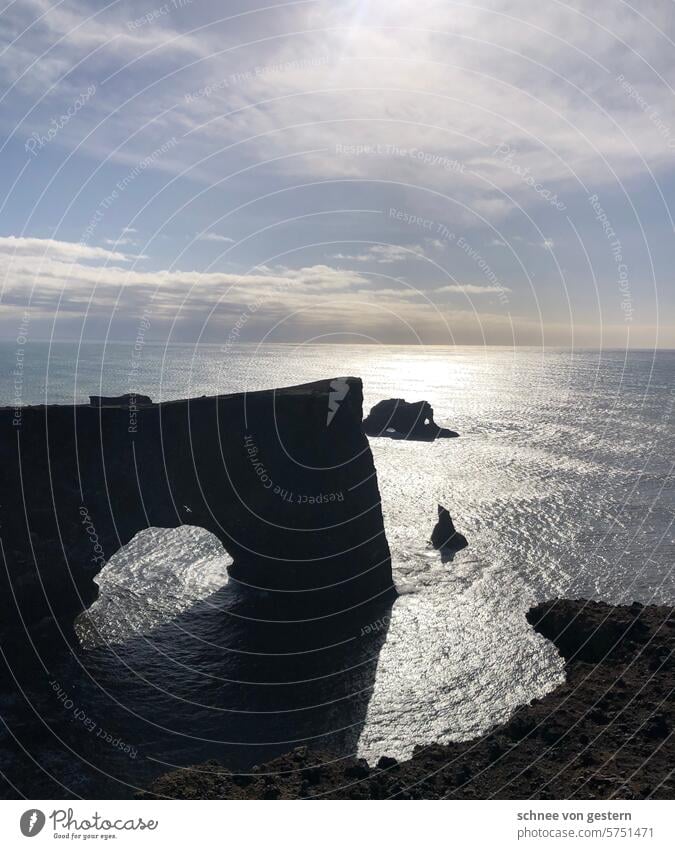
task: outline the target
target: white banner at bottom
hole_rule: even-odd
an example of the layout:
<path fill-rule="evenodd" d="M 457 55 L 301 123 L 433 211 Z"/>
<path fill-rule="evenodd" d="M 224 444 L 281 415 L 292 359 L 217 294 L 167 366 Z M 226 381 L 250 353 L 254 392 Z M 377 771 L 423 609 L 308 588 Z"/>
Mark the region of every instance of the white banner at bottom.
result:
<path fill-rule="evenodd" d="M 351 849 L 371 846 L 404 847 L 511 847 L 628 847 L 650 849 L 675 846 L 675 803 L 668 801 L 421 801 L 314 801 L 294 802 L 272 801 L 8 801 L 0 803 L 0 847 L 35 847 L 59 844 L 113 845 L 122 849 L 140 847 L 237 847 L 291 846 L 295 849 Z"/>

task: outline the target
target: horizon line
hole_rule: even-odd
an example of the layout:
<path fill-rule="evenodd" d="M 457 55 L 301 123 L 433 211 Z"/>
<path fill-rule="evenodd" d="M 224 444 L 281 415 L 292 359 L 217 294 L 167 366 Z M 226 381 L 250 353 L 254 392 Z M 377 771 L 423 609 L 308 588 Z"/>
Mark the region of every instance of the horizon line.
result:
<path fill-rule="evenodd" d="M 581 345 L 577 346 L 566 344 L 496 344 L 456 342 L 441 343 L 363 342 L 344 342 L 315 340 L 310 342 L 294 341 L 256 341 L 238 342 L 233 345 L 228 345 L 228 350 L 239 347 L 270 346 L 308 347 L 315 346 L 357 346 L 373 348 L 384 347 L 429 348 L 499 348 L 509 350 L 519 349 L 584 351 L 675 351 L 675 347 L 658 345 L 654 346 Z M 15 337 L 6 338 L 0 337 L 0 344 L 8 344 L 24 347 L 31 344 L 60 344 L 83 345 L 134 345 L 137 339 L 108 339 L 103 341 L 88 339 L 58 339 L 40 338 L 30 339 L 19 345 Z M 174 340 L 169 342 L 143 340 L 143 347 L 205 347 L 212 348 L 223 347 L 224 342 L 191 342 Z"/>

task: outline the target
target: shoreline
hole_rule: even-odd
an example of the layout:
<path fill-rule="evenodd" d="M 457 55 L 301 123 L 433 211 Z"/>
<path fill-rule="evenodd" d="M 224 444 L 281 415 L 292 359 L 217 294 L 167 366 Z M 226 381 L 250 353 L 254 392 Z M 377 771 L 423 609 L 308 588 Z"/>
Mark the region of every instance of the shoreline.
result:
<path fill-rule="evenodd" d="M 566 681 L 543 698 L 516 709 L 508 722 L 471 741 L 418 747 L 409 761 L 400 762 L 383 756 L 374 767 L 355 757 L 337 759 L 328 752 L 313 752 L 299 747 L 244 774 L 235 774 L 213 761 L 167 773 L 150 784 L 140 798 L 201 799 L 485 799 L 489 798 L 588 799 L 672 799 L 675 792 L 672 765 L 675 761 L 672 721 L 673 669 L 672 654 L 675 620 L 672 606 L 641 605 L 615 606 L 596 601 L 556 599 L 531 608 L 527 616 L 534 629 L 553 642 L 565 660 Z"/>

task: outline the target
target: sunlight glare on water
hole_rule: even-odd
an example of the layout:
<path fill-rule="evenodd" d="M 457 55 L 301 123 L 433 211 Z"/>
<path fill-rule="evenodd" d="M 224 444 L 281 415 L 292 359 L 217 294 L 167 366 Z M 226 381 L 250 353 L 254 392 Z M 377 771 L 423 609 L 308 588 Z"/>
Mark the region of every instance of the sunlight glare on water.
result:
<path fill-rule="evenodd" d="M 507 717 L 517 705 L 542 696 L 562 680 L 563 664 L 553 645 L 534 633 L 524 617 L 530 605 L 555 596 L 601 598 L 618 604 L 632 601 L 673 603 L 672 479 L 667 458 L 672 456 L 670 377 L 675 360 L 674 352 L 587 352 L 454 348 L 390 348 L 370 346 L 239 346 L 223 357 L 218 348 L 146 348 L 137 390 L 157 400 L 282 386 L 341 375 L 359 375 L 364 381 L 365 411 L 381 399 L 429 400 L 438 423 L 459 431 L 461 438 L 427 443 L 371 439 L 399 597 L 392 609 L 357 750 L 371 761 L 384 754 L 407 758 L 417 744 L 473 738 Z M 147 530 L 111 559 L 99 577 L 102 596 L 79 626 L 85 645 L 111 644 L 139 677 L 152 673 L 205 703 L 215 695 L 203 682 L 208 663 L 175 665 L 173 656 L 185 658 L 191 649 L 178 630 L 158 653 L 151 648 L 163 625 L 190 611 L 227 583 L 228 558 L 217 539 L 199 529 L 184 527 L 173 531 Z M 108 394 L 127 391 L 129 350 L 124 346 L 108 347 L 104 360 L 92 350 L 80 358 L 77 386 L 67 366 L 69 351 L 56 345 L 51 352 L 54 376 L 44 379 L 44 352 L 34 353 L 35 367 L 26 371 L 26 389 L 36 401 L 71 403 L 103 388 Z M 470 545 L 447 563 L 428 544 L 439 502 L 447 507 Z M 134 683 L 152 720 L 169 727 L 182 708 L 163 694 Z M 188 714 L 197 734 L 228 736 L 228 725 L 212 724 L 208 706 Z M 200 754 L 186 742 L 174 759 L 188 763 Z M 97 674 L 105 679 L 109 658 L 105 653 L 93 656 Z M 189 627 L 196 633 L 221 617 L 196 617 Z M 217 698 L 246 704 L 236 689 L 221 689 Z M 228 653 L 219 658 L 218 677 L 228 678 Z M 110 687 L 127 686 L 116 677 Z"/>

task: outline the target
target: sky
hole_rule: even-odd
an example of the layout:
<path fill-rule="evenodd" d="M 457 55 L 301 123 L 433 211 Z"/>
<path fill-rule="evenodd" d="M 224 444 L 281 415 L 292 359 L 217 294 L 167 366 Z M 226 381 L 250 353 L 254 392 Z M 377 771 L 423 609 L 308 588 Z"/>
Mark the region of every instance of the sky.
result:
<path fill-rule="evenodd" d="M 672 2 L 486 0 L 471 2 L 388 0 L 307 0 L 279 3 L 133 0 L 4 0 L 0 18 L 0 339 L 119 340 L 232 344 L 255 341 L 675 348 L 675 243 L 672 205 L 675 185 L 675 7 Z"/>

